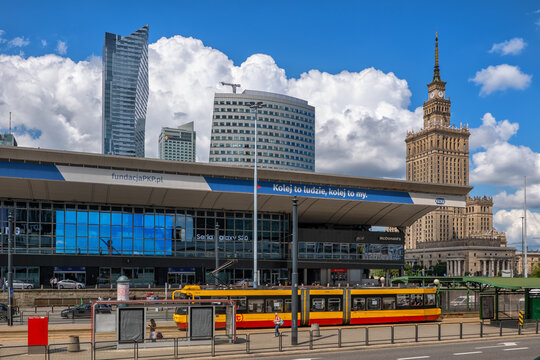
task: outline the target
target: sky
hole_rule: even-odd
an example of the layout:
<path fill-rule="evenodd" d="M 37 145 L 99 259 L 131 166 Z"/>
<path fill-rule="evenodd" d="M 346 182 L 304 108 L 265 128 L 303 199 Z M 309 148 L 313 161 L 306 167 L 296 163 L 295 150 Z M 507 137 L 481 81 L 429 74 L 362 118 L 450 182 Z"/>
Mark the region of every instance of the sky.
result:
<path fill-rule="evenodd" d="M 277 92 L 305 99 L 316 108 L 316 170 L 320 172 L 372 177 L 405 178 L 405 137 L 408 131 L 418 131 L 423 126 L 422 105 L 427 99 L 427 86 L 433 76 L 435 31 L 439 34 L 440 77 L 447 82 L 446 94 L 450 99 L 453 126 L 468 126 L 470 130 L 470 165 L 471 196 L 493 196 L 495 228 L 507 232 L 508 244 L 521 250 L 524 180 L 527 176 L 527 230 L 529 249 L 540 249 L 540 142 L 536 141 L 540 130 L 540 3 L 536 1 L 339 1 L 163 1 L 155 3 L 144 1 L 14 1 L 6 0 L 0 13 L 0 132 L 8 132 L 9 111 L 12 115 L 13 132 L 20 146 L 100 153 L 101 149 L 101 55 L 105 32 L 127 35 L 149 23 L 149 97 L 146 128 L 146 157 L 157 157 L 160 128 L 194 121 L 197 134 L 197 161 L 208 162 L 213 98 L 214 92 L 230 92 L 229 88 L 218 85 L 221 81 L 239 83 L 246 89 Z"/>

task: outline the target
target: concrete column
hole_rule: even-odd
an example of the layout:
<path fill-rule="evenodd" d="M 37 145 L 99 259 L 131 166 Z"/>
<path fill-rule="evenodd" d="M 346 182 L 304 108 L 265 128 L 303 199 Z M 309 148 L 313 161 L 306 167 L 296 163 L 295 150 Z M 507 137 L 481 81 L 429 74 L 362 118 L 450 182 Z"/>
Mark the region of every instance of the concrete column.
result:
<path fill-rule="evenodd" d="M 303 284 L 307 285 L 308 274 L 308 270 L 309 269 L 305 268 L 303 270 Z"/>

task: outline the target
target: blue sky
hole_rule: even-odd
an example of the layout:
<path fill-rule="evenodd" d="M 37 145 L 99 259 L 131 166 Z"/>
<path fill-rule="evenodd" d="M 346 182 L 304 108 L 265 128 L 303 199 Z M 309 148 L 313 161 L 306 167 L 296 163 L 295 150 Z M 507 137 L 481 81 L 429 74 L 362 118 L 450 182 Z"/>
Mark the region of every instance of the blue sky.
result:
<path fill-rule="evenodd" d="M 150 71 L 156 73 L 168 63 L 174 71 L 185 67 L 176 82 L 168 84 L 156 77 L 149 87 L 168 89 L 168 85 L 178 91 L 174 96 L 189 99 L 200 81 L 205 89 L 227 76 L 259 90 L 280 91 L 304 98 L 317 106 L 318 121 L 335 115 L 339 126 L 346 128 L 352 120 L 318 99 L 333 85 L 342 93 L 326 94 L 327 98 L 340 99 L 347 88 L 335 78 L 341 73 L 343 78 L 374 68 L 370 82 L 351 77 L 350 82 L 359 81 L 366 87 L 388 85 L 388 101 L 394 108 L 390 111 L 381 110 L 386 104 L 384 91 L 360 106 L 353 101 L 343 103 L 343 107 L 363 115 L 367 111 L 377 119 L 394 116 L 392 124 L 408 129 L 418 123 L 418 109 L 427 96 L 426 84 L 432 79 L 435 30 L 439 33 L 441 79 L 448 81 L 446 94 L 452 99 L 452 122 L 486 130 L 476 141 L 489 143 L 470 152 L 480 154 L 471 163 L 471 179 L 476 180 L 472 195 L 495 195 L 497 210 L 508 211 L 500 214 L 499 225 L 509 232 L 509 237 L 517 238 L 519 229 L 514 225 L 520 188 L 516 179 L 506 182 L 507 174 L 530 176 L 531 209 L 535 212 L 540 205 L 540 170 L 536 168 L 540 144 L 536 139 L 540 129 L 539 88 L 540 28 L 540 3 L 536 1 L 460 1 L 444 2 L 422 1 L 332 1 L 164 1 L 157 3 L 138 1 L 100 1 L 86 2 L 64 1 L 6 1 L 0 14 L 0 55 L 6 56 L 0 65 L 0 131 L 7 129 L 7 111 L 13 111 L 18 141 L 27 146 L 56 147 L 45 127 L 60 126 L 55 116 L 61 113 L 63 126 L 82 148 L 66 143 L 58 144 L 59 148 L 99 152 L 99 132 L 81 130 L 75 112 L 88 112 L 96 127 L 100 126 L 100 59 L 105 31 L 126 35 L 146 24 L 150 25 L 150 42 L 155 54 L 149 58 L 164 61 Z M 334 167 L 325 165 L 324 153 L 327 149 L 321 146 L 318 151 L 319 170 L 369 176 L 404 177 L 404 160 L 399 157 L 392 164 L 392 154 L 384 150 L 370 155 L 375 161 L 359 160 L 352 154 L 350 166 Z M 52 91 L 42 91 L 18 102 L 9 101 L 8 93 L 16 80 L 30 83 L 38 72 L 41 88 Z M 161 101 L 151 97 L 148 116 L 164 119 L 179 108 L 192 106 L 191 102 Z M 208 109 L 202 106 L 184 111 L 195 120 L 203 152 L 208 126 L 203 123 Z M 48 112 L 25 113 L 20 109 L 38 98 L 45 102 L 49 96 L 56 99 Z M 70 91 L 72 78 L 94 85 L 86 87 L 78 84 L 80 105 L 63 99 Z M 73 71 L 71 78 L 52 81 L 50 76 L 42 75 L 56 66 L 62 72 Z M 155 156 L 155 141 L 147 140 L 147 156 Z M 488 112 L 495 121 L 489 126 L 481 122 Z M 536 226 L 531 219 L 531 230 L 540 234 L 540 215 Z M 395 146 L 404 153 L 404 143 L 400 134 Z M 258 77 L 255 69 L 267 69 L 271 75 Z M 42 63 L 23 78 L 21 72 L 35 66 L 35 62 Z M 46 60 L 47 53 L 59 56 L 61 60 Z M 326 73 L 330 74 L 331 80 L 315 81 Z M 155 129 L 169 124 L 155 121 Z M 211 55 L 204 55 L 205 47 L 210 48 Z M 177 63 L 171 60 L 174 56 L 183 58 Z M 217 86 L 211 91 L 228 91 Z M 361 123 L 369 129 L 369 119 Z M 179 48 L 192 47 L 192 52 Z M 184 86 L 184 92 L 175 89 Z"/>

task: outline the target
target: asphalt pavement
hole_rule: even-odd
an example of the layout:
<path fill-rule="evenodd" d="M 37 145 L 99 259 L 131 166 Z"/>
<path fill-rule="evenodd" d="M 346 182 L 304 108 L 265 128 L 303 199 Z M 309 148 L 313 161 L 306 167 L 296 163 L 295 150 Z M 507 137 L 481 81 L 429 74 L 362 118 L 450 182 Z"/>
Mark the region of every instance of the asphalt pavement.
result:
<path fill-rule="evenodd" d="M 388 348 L 366 349 L 349 351 L 345 350 L 326 353 L 316 353 L 310 352 L 300 356 L 298 354 L 287 356 L 265 357 L 266 359 L 285 360 L 353 360 L 361 359 L 378 360 L 420 360 L 424 359 L 443 360 L 490 360 L 501 359 L 524 360 L 540 359 L 540 339 L 537 337 L 529 337 L 527 338 L 500 340 L 488 340 L 480 339 L 476 341 L 472 341 L 457 343 L 449 343 L 426 345 L 392 347 Z"/>

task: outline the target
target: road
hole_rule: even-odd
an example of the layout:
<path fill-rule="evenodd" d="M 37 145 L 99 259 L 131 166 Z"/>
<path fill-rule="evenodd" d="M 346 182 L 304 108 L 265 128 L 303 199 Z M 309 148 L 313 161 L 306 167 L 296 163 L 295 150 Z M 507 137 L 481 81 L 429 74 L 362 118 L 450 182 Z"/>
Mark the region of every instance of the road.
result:
<path fill-rule="evenodd" d="M 525 360 L 540 359 L 540 341 L 538 337 L 525 338 L 508 340 L 492 340 L 488 341 L 480 339 L 473 342 L 453 343 L 399 347 L 372 349 L 324 353 L 308 354 L 301 356 L 297 355 L 273 357 L 269 357 L 265 359 L 286 360 L 355 360 L 359 359 L 380 360 L 484 360 L 506 359 L 519 360 Z"/>

